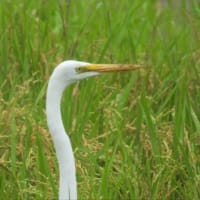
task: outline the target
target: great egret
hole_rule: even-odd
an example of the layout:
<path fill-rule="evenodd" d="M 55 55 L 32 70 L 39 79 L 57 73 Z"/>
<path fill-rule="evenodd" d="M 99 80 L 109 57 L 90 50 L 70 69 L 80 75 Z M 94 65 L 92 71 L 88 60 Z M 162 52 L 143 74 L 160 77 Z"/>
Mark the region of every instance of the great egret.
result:
<path fill-rule="evenodd" d="M 64 61 L 57 66 L 53 72 L 49 80 L 47 91 L 46 104 L 46 109 L 47 121 L 48 125 L 54 144 L 59 167 L 60 178 L 59 183 L 59 200 L 77 200 L 77 189 L 75 163 L 71 143 L 69 138 L 65 131 L 62 121 L 60 105 L 62 94 L 66 87 L 70 84 L 76 81 L 89 77 L 101 74 L 105 72 L 121 71 L 125 71 L 138 69 L 143 67 L 139 65 L 117 64 L 91 64 L 86 62 L 74 61 Z"/>

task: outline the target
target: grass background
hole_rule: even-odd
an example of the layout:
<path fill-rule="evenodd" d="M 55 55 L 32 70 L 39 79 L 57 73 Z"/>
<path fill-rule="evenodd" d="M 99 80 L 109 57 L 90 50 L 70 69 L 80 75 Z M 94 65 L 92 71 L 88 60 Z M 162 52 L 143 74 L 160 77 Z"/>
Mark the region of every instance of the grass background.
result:
<path fill-rule="evenodd" d="M 200 6 L 197 0 L 187 1 L 180 1 L 179 5 L 174 5 L 173 1 L 163 4 L 159 1 L 153 0 L 139 0 L 107 1 L 101 0 L 75 1 L 37 1 L 1 0 L 0 5 L 0 170 L 0 195 L 4 200 L 13 199 L 57 199 L 58 181 L 58 168 L 51 139 L 48 132 L 45 115 L 45 94 L 48 79 L 54 67 L 61 61 L 72 59 L 92 62 L 107 63 L 140 63 L 152 66 L 150 70 L 137 72 L 112 74 L 92 78 L 79 82 L 69 87 L 64 94 L 62 105 L 63 120 L 71 138 L 76 160 L 79 199 L 123 199 L 166 200 L 170 199 L 183 200 L 200 200 L 200 22 Z"/>

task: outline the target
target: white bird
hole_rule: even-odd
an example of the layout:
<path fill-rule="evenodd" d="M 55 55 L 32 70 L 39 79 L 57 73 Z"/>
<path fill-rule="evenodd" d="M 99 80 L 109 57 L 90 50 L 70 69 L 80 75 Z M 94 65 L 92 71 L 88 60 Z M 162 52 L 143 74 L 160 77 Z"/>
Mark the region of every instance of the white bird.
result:
<path fill-rule="evenodd" d="M 57 160 L 58 160 L 60 177 L 59 184 L 59 200 L 77 200 L 77 189 L 76 176 L 75 163 L 71 143 L 69 138 L 65 131 L 62 121 L 60 104 L 63 92 L 68 85 L 76 81 L 89 77 L 101 74 L 105 72 L 120 71 L 125 71 L 138 69 L 142 67 L 141 65 L 115 64 L 91 64 L 86 62 L 74 61 L 64 61 L 57 66 L 53 72 L 49 80 L 48 84 L 46 100 L 46 109 L 47 121 L 50 132 L 52 137 L 56 152 Z"/>

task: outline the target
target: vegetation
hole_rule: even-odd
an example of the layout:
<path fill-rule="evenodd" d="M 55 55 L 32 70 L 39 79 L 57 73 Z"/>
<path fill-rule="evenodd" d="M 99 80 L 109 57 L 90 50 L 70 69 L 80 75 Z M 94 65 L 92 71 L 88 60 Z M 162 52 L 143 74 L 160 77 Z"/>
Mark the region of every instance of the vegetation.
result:
<path fill-rule="evenodd" d="M 69 87 L 64 94 L 62 105 L 63 121 L 70 136 L 75 154 L 77 172 L 79 199 L 97 199 L 166 200 L 170 199 L 183 200 L 200 200 L 200 41 L 200 8 L 197 0 L 190 1 L 190 6 L 186 6 L 186 1 L 182 1 L 178 9 L 174 9 L 171 2 L 163 7 L 156 1 L 141 0 L 105 1 L 96 0 L 80 1 L 35 1 L 1 0 L 0 5 L 0 167 L 1 172 L 0 181 L 0 195 L 4 200 L 17 199 L 57 199 L 58 181 L 58 169 L 55 153 L 46 123 L 45 112 L 45 96 L 47 81 L 54 67 L 62 61 L 72 59 L 97 63 L 141 63 L 151 67 L 146 70 L 142 70 L 138 72 L 109 74 L 79 82 Z"/>

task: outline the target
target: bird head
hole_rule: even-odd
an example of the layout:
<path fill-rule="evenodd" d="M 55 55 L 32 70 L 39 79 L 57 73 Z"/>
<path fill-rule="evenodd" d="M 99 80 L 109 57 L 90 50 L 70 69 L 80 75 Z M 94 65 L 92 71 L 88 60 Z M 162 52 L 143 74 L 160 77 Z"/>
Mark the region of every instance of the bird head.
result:
<path fill-rule="evenodd" d="M 70 61 L 65 61 L 61 63 L 56 67 L 54 71 L 53 76 L 56 76 L 57 79 L 63 82 L 67 81 L 68 83 L 71 82 L 71 83 L 76 81 L 81 80 L 85 78 L 102 74 L 102 73 L 113 72 L 127 71 L 139 69 L 144 67 L 143 66 L 135 64 L 92 64 L 87 62 L 83 62 L 79 61 L 69 60 Z"/>

